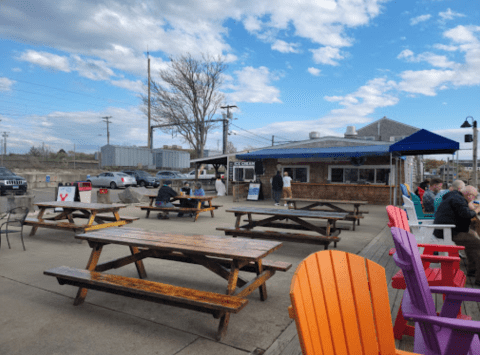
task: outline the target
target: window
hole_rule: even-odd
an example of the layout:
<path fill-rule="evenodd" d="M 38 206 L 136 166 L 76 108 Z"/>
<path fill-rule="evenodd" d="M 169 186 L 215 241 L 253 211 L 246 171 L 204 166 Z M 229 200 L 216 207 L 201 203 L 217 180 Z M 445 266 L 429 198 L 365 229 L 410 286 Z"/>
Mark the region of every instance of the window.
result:
<path fill-rule="evenodd" d="M 386 184 L 389 179 L 389 174 L 390 170 L 389 166 L 365 166 L 358 167 L 348 166 L 330 166 L 329 169 L 328 179 L 333 183 L 357 183 L 362 184 L 366 183 L 373 184 Z"/>
<path fill-rule="evenodd" d="M 255 181 L 256 177 L 255 176 L 255 171 L 254 166 L 233 166 L 233 181 Z"/>
<path fill-rule="evenodd" d="M 309 166 L 286 166 L 282 168 L 282 177 L 284 172 L 288 172 L 288 174 L 292 179 L 295 182 L 309 182 Z"/>

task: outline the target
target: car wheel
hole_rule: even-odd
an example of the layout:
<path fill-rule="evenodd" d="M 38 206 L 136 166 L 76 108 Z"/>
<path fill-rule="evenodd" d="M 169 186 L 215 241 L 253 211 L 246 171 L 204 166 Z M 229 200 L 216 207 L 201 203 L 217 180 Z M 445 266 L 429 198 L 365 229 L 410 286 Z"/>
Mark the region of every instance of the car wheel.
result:
<path fill-rule="evenodd" d="M 116 189 L 117 186 L 115 182 L 112 181 L 110 184 L 110 189 Z"/>
<path fill-rule="evenodd" d="M 146 185 L 145 181 L 141 180 L 143 181 L 140 181 L 139 185 L 142 187 L 145 187 Z"/>

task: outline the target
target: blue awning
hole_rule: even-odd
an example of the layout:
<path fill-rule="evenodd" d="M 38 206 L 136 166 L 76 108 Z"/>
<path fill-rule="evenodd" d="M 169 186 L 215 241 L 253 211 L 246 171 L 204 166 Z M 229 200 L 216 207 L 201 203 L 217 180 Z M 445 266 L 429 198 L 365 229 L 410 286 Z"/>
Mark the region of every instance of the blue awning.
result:
<path fill-rule="evenodd" d="M 459 143 L 455 141 L 439 135 L 424 129 L 423 129 L 395 143 L 390 146 L 390 152 L 395 153 L 398 155 L 417 155 L 440 154 L 452 154 L 459 149 Z"/>
<path fill-rule="evenodd" d="M 242 160 L 256 160 L 269 159 L 292 158 L 304 159 L 307 158 L 343 158 L 347 159 L 370 156 L 389 156 L 389 145 L 374 145 L 370 146 L 353 146 L 331 147 L 296 148 L 280 149 L 265 149 L 248 153 L 236 155 L 236 158 Z"/>

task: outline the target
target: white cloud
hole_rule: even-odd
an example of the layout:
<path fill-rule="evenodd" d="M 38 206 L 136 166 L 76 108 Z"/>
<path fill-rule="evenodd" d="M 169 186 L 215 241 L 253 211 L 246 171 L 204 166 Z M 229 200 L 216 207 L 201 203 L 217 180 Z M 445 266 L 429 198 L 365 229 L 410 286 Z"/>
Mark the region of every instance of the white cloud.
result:
<path fill-rule="evenodd" d="M 272 45 L 271 48 L 272 50 L 276 50 L 282 53 L 299 53 L 299 48 L 298 50 L 299 44 L 297 43 L 288 43 L 284 41 L 280 40 L 276 40 Z"/>
<path fill-rule="evenodd" d="M 436 96 L 436 90 L 440 85 L 452 80 L 455 76 L 455 72 L 451 70 L 442 70 L 430 69 L 432 70 L 410 71 L 412 70 L 404 71 L 400 76 L 402 80 L 399 84 L 399 89 L 406 92 L 422 94 L 428 96 Z"/>
<path fill-rule="evenodd" d="M 38 65 L 44 68 L 67 72 L 71 71 L 69 63 L 68 58 L 64 56 L 61 56 L 46 52 L 39 52 L 32 50 L 27 50 L 18 57 L 19 60 L 26 61 L 33 64 Z"/>
<path fill-rule="evenodd" d="M 420 62 L 424 61 L 436 67 L 446 68 L 450 68 L 455 67 L 456 63 L 448 60 L 446 56 L 438 55 L 430 52 L 426 52 L 415 56 L 411 50 L 406 49 L 401 52 L 397 57 L 399 59 L 404 59 L 410 62 Z"/>
<path fill-rule="evenodd" d="M 439 16 L 445 21 L 446 20 L 451 20 L 455 18 L 456 17 L 465 17 L 465 15 L 464 14 L 455 12 L 448 8 L 447 11 L 443 12 L 439 12 Z"/>
<path fill-rule="evenodd" d="M 345 57 L 340 54 L 340 49 L 338 48 L 328 46 L 326 47 L 322 47 L 311 51 L 313 54 L 313 59 L 315 63 L 320 64 L 324 64 L 329 65 L 336 66 L 339 64 L 336 60 L 340 60 L 344 58 Z"/>
<path fill-rule="evenodd" d="M 0 77 L 0 92 L 6 92 L 11 90 L 11 88 L 15 82 L 15 81 L 9 79 L 5 77 Z"/>
<path fill-rule="evenodd" d="M 321 71 L 320 69 L 312 67 L 309 67 L 307 70 L 311 75 L 318 76 L 320 75 Z"/>
<path fill-rule="evenodd" d="M 11 69 L 13 70 L 11 71 L 16 72 L 22 72 L 22 69 L 17 67 Z"/>
<path fill-rule="evenodd" d="M 233 92 L 226 94 L 230 101 L 239 102 L 264 103 L 281 103 L 280 97 L 280 90 L 277 88 L 271 85 L 271 81 L 279 79 L 271 73 L 268 68 L 264 67 L 254 68 L 250 66 L 234 72 L 237 77 L 237 85 L 231 85 L 226 88 L 233 90 Z"/>
<path fill-rule="evenodd" d="M 426 14 L 424 15 L 418 16 L 410 19 L 410 25 L 415 25 L 419 23 L 424 22 L 428 20 L 432 17 L 430 14 Z"/>
<path fill-rule="evenodd" d="M 457 43 L 467 43 L 478 42 L 478 41 L 473 32 L 478 31 L 479 31 L 480 27 L 476 26 L 461 26 L 461 25 L 445 32 L 443 33 L 444 37 L 448 38 Z"/>
<path fill-rule="evenodd" d="M 111 84 L 116 86 L 130 90 L 139 93 L 143 93 L 145 92 L 144 85 L 141 80 L 132 81 L 127 79 L 123 79 L 121 80 L 114 80 L 110 81 Z"/>
<path fill-rule="evenodd" d="M 459 50 L 457 46 L 449 45 L 439 44 L 435 44 L 432 46 L 436 49 L 452 52 Z"/>

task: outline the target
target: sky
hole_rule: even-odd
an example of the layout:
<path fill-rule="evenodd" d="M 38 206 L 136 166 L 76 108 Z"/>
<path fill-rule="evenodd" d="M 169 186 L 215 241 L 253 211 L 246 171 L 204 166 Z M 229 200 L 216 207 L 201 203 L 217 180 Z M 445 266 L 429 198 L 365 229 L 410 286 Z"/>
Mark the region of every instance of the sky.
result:
<path fill-rule="evenodd" d="M 275 144 L 308 139 L 309 132 L 316 131 L 322 136 L 343 136 L 348 125 L 359 129 L 383 116 L 415 127 L 427 129 L 460 142 L 460 160 L 472 157 L 472 143 L 464 143 L 464 134 L 472 134 L 472 128 L 459 128 L 468 115 L 471 123 L 480 118 L 480 6 L 473 0 L 254 0 L 150 0 L 144 1 L 94 0 L 0 0 L 0 133 L 7 132 L 7 153 L 27 153 L 31 147 L 44 145 L 54 152 L 60 149 L 93 152 L 107 143 L 107 127 L 102 117 L 110 116 L 110 144 L 147 146 L 147 118 L 142 109 L 141 95 L 146 94 L 147 70 L 147 51 L 150 55 L 152 80 L 158 80 L 158 71 L 168 67 L 169 58 L 189 53 L 199 57 L 203 54 L 223 56 L 227 65 L 221 90 L 225 96 L 225 105 L 235 105 L 229 139 L 238 150 L 271 146 L 273 140 Z M 154 134 L 154 148 L 175 144 L 187 148 L 188 144 L 177 135 L 156 130 Z M 206 149 L 222 149 L 222 130 L 220 126 L 208 134 Z"/>

